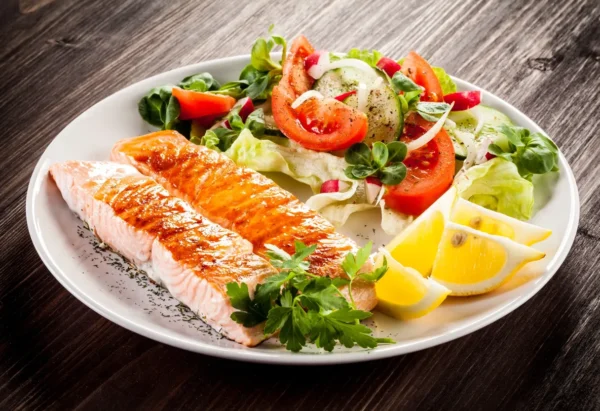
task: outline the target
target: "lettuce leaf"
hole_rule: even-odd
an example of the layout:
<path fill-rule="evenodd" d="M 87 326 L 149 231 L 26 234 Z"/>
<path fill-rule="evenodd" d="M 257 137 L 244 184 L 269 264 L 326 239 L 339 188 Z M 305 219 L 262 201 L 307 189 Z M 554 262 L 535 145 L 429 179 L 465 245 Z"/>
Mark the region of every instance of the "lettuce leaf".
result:
<path fill-rule="evenodd" d="M 376 50 L 372 50 L 364 49 L 353 48 L 347 53 L 346 58 L 352 58 L 361 60 L 373 67 L 376 67 L 377 63 L 383 56 L 383 54 Z"/>
<path fill-rule="evenodd" d="M 457 92 L 457 87 L 455 83 L 445 71 L 442 67 L 432 67 L 435 73 L 435 74 L 439 81 L 444 95 L 453 93 Z"/>
<path fill-rule="evenodd" d="M 471 167 L 458 177 L 455 182 L 460 196 L 472 202 L 487 208 L 521 220 L 528 220 L 532 215 L 534 199 L 534 188 L 532 183 L 520 175 L 517 166 L 513 163 L 501 158 L 495 158 L 482 164 Z"/>
<path fill-rule="evenodd" d="M 280 172 L 310 186 L 315 194 L 306 201 L 307 205 L 321 214 L 335 226 L 342 226 L 352 214 L 364 210 L 382 207 L 382 227 L 387 234 L 395 235 L 411 221 L 409 217 L 384 208 L 384 204 L 368 204 L 366 196 L 364 182 L 349 179 L 343 171 L 348 165 L 344 159 L 330 154 L 306 149 L 284 138 L 256 139 L 248 129 L 243 129 L 238 137 L 224 154 L 238 164 L 260 172 Z M 329 193 L 320 193 L 321 184 L 329 180 L 341 180 L 349 183 L 349 189 L 343 192 Z"/>
<path fill-rule="evenodd" d="M 301 182 L 309 185 L 315 193 L 319 193 L 322 183 L 328 180 L 337 180 L 350 181 L 343 172 L 347 165 L 344 159 L 327 153 L 308 150 L 284 138 L 272 137 L 274 141 L 265 139 L 260 140 L 254 137 L 249 129 L 244 129 L 225 154 L 239 165 L 248 167 L 254 170 L 262 172 L 281 172 Z"/>

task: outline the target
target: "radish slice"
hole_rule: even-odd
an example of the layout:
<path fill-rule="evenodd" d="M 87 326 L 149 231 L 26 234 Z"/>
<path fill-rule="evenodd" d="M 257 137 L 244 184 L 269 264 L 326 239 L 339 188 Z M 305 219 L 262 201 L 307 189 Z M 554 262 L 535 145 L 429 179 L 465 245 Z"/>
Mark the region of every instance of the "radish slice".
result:
<path fill-rule="evenodd" d="M 419 138 L 410 142 L 406 144 L 408 153 L 409 152 L 413 151 L 425 145 L 431 141 L 442 129 L 448 115 L 452 108 L 452 104 L 450 109 L 445 112 L 435 124 L 435 125 Z"/>
<path fill-rule="evenodd" d="M 376 65 L 381 69 L 386 72 L 389 77 L 392 78 L 395 73 L 401 69 L 401 66 L 395 61 L 390 58 L 386 57 L 381 57 L 379 61 L 378 61 Z"/>
<path fill-rule="evenodd" d="M 249 97 L 244 98 L 238 101 L 238 104 L 242 105 L 238 113 L 242 120 L 243 121 L 245 122 L 248 117 L 255 109 L 254 105 L 252 101 Z"/>
<path fill-rule="evenodd" d="M 477 90 L 473 91 L 468 91 L 452 93 L 444 96 L 444 101 L 447 103 L 454 103 L 454 108 L 453 106 L 452 111 L 462 111 L 467 110 L 480 104 L 481 102 L 481 92 Z"/>
<path fill-rule="evenodd" d="M 338 180 L 328 180 L 323 183 L 320 190 L 320 193 L 332 193 L 343 192 L 347 191 L 350 187 L 350 183 L 344 181 Z"/>
<path fill-rule="evenodd" d="M 365 177 L 367 178 L 365 179 L 367 183 L 379 186 L 381 187 L 383 185 L 381 181 L 378 178 L 370 176 L 369 177 Z"/>
<path fill-rule="evenodd" d="M 326 53 L 328 52 L 319 50 L 306 57 L 304 61 L 305 70 L 309 71 L 308 70 L 319 62 L 321 55 Z"/>
<path fill-rule="evenodd" d="M 365 178 L 365 191 L 368 204 L 375 204 L 377 200 L 382 189 L 382 183 L 376 178 L 370 177 Z"/>
<path fill-rule="evenodd" d="M 314 98 L 322 99 L 324 98 L 322 94 L 315 90 L 309 90 L 304 93 L 297 98 L 291 105 L 292 109 L 296 109 L 297 108 L 302 104 L 309 99 Z"/>

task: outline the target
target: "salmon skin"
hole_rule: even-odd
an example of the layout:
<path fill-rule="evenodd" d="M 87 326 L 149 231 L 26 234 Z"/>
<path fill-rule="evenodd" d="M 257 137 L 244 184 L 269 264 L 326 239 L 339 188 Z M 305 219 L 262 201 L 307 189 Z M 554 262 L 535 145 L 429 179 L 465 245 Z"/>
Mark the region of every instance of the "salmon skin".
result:
<path fill-rule="evenodd" d="M 168 289 L 172 295 L 200 316 L 204 321 L 226 337 L 248 346 L 254 346 L 265 338 L 262 327 L 245 328 L 229 317 L 234 310 L 226 293 L 226 284 L 230 282 L 245 282 L 252 293 L 257 284 L 277 271 L 265 260 L 252 252 L 252 244 L 235 233 L 209 221 L 180 199 L 172 196 L 152 178 L 144 176 L 131 166 L 107 162 L 68 161 L 50 166 L 50 173 L 68 205 L 94 232 L 106 244 L 144 270 L 151 279 Z"/>
<path fill-rule="evenodd" d="M 239 166 L 226 156 L 203 146 L 193 144 L 176 131 L 159 131 L 151 134 L 119 141 L 114 146 L 111 155 L 111 160 L 134 166 L 143 174 L 153 177 L 172 194 L 186 201 L 201 214 L 224 227 L 236 232 L 251 242 L 255 253 L 264 256 L 266 251 L 265 244 L 271 244 L 293 254 L 295 239 L 308 245 L 318 244 L 316 250 L 309 258 L 311 272 L 319 276 L 346 277 L 340 265 L 348 252 L 355 252 L 359 249 L 354 241 L 335 231 L 333 225 L 290 193 L 279 187 L 271 180 L 256 171 Z M 377 303 L 373 284 L 359 282 L 353 286 L 353 295 L 358 308 L 371 310 Z"/>

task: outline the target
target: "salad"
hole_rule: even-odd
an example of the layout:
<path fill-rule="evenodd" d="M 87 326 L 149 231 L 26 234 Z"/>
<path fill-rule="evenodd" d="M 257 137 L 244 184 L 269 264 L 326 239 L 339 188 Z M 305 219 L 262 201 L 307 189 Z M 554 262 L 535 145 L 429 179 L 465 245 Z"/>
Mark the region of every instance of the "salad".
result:
<path fill-rule="evenodd" d="M 241 72 L 238 80 L 221 84 L 209 73 L 200 73 L 184 78 L 177 84 L 153 88 L 139 101 L 139 113 L 144 120 L 157 128 L 177 130 L 192 142 L 222 152 L 238 164 L 262 172 L 281 172 L 311 187 L 314 193 L 306 203 L 336 225 L 343 225 L 352 213 L 373 208 L 382 209 L 382 230 L 391 235 L 398 234 L 415 218 L 425 211 L 454 184 L 460 197 L 491 210 L 522 220 L 531 219 L 534 199 L 533 176 L 558 171 L 558 149 L 549 137 L 517 126 L 504 113 L 483 104 L 480 91 L 459 91 L 451 77 L 441 67 L 435 67 L 413 50 L 400 60 L 373 50 L 352 49 L 344 53 L 317 49 L 302 35 L 289 44 L 284 37 L 272 33 L 272 26 L 267 37 L 257 39 L 252 46 L 250 62 Z M 281 59 L 274 58 L 270 53 L 281 47 Z"/>

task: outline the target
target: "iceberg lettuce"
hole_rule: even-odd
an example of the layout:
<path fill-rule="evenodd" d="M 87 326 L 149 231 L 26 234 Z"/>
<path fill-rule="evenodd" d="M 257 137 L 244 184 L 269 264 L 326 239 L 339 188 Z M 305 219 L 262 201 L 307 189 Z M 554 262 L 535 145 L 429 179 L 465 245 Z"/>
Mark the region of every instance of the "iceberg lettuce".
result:
<path fill-rule="evenodd" d="M 244 129 L 228 150 L 224 153 L 238 165 L 247 167 L 260 172 L 281 172 L 301 182 L 309 185 L 315 193 L 318 193 L 323 182 L 329 180 L 341 180 L 351 182 L 343 173 L 347 165 L 344 159 L 324 152 L 317 152 L 306 149 L 288 139 L 273 137 L 272 140 L 255 138 L 249 130 Z"/>
<path fill-rule="evenodd" d="M 352 214 L 364 210 L 381 207 L 382 211 L 382 227 L 387 234 L 395 235 L 411 221 L 410 217 L 395 212 L 384 207 L 384 202 L 373 204 L 369 204 L 366 197 L 364 181 L 350 180 L 343 172 L 348 165 L 343 158 L 328 153 L 312 151 L 304 148 L 293 142 L 283 138 L 259 139 L 255 138 L 249 130 L 245 129 L 224 154 L 238 164 L 260 172 L 280 172 L 310 186 L 315 194 L 305 204 L 317 211 L 333 224 L 339 226 L 343 225 Z M 329 180 L 341 180 L 349 183 L 349 189 L 343 192 L 327 193 L 319 193 L 322 183 Z"/>
<path fill-rule="evenodd" d="M 527 220 L 531 217 L 534 200 L 534 188 L 532 183 L 520 175 L 515 164 L 501 158 L 494 159 L 467 169 L 455 180 L 455 184 L 461 197 L 487 208 L 521 220 Z"/>

